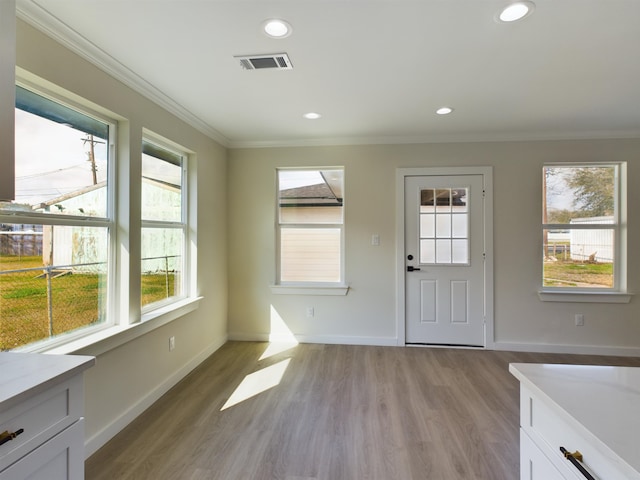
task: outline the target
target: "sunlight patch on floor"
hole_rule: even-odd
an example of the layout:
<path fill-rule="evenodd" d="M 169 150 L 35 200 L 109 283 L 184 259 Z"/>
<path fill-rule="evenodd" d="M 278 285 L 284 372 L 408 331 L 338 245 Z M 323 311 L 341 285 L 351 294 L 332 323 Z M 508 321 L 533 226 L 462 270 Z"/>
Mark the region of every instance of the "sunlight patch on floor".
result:
<path fill-rule="evenodd" d="M 284 352 L 293 348 L 297 346 L 299 342 L 296 341 L 292 342 L 273 342 L 269 344 L 259 359 L 259 360 L 263 360 Z"/>
<path fill-rule="evenodd" d="M 282 379 L 291 359 L 289 358 L 275 364 L 248 375 L 243 380 L 220 410 L 222 411 L 244 401 L 270 389 L 278 385 Z"/>

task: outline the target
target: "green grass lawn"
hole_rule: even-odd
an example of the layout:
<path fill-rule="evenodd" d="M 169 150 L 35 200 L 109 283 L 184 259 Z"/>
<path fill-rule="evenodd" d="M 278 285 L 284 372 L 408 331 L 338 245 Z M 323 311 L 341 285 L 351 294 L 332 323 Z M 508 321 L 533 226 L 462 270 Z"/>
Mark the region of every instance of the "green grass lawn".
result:
<path fill-rule="evenodd" d="M 566 287 L 575 286 L 602 288 L 611 288 L 613 285 L 613 263 L 589 263 L 573 261 L 563 261 L 545 262 L 543 266 L 544 286 Z"/>
<path fill-rule="evenodd" d="M 16 257 L 0 256 L 0 272 L 20 269 L 37 268 L 27 272 L 0 274 L 0 351 L 11 349 L 49 337 L 50 319 L 46 277 L 42 276 L 42 257 Z M 51 324 L 54 336 L 94 324 L 99 321 L 100 304 L 106 296 L 105 276 L 88 273 L 73 273 L 51 279 Z M 166 298 L 165 274 L 143 275 L 142 282 L 142 304 L 146 305 Z M 169 293 L 173 291 L 173 283 L 174 275 L 170 275 Z"/>

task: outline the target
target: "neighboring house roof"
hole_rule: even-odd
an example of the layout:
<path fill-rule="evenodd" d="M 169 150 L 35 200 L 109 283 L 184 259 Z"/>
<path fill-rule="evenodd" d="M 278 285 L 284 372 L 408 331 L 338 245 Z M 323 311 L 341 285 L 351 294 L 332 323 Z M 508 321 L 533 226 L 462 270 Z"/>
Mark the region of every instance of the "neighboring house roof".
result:
<path fill-rule="evenodd" d="M 280 206 L 286 207 L 291 206 L 341 206 L 343 199 L 336 196 L 329 186 L 325 183 L 311 185 L 293 188 L 280 191 Z"/>
<path fill-rule="evenodd" d="M 95 185 L 91 185 L 68 193 L 51 199 L 33 206 L 34 210 L 40 209 L 44 209 L 54 205 L 90 192 L 104 187 L 106 186 L 106 182 L 102 181 Z"/>
<path fill-rule="evenodd" d="M 66 201 L 105 187 L 106 185 L 106 180 L 93 185 L 87 186 L 59 196 L 52 198 L 47 201 L 32 206 L 32 210 L 46 210 L 52 206 L 58 205 Z M 142 177 L 143 184 L 144 183 L 150 184 L 167 190 L 171 190 L 176 192 L 180 192 L 180 186 L 147 177 Z"/>

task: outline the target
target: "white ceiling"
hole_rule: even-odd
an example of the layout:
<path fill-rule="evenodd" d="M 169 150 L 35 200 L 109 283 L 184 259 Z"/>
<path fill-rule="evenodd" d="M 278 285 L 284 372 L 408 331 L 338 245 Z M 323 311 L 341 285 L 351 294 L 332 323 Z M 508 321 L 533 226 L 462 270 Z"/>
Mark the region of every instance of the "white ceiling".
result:
<path fill-rule="evenodd" d="M 640 0 L 537 0 L 534 13 L 516 24 L 497 23 L 493 15 L 510 0 L 295 0 L 291 1 L 221 0 L 18 0 L 18 16 L 37 26 L 176 113 L 227 146 L 287 145 L 625 137 L 640 137 Z M 294 70 L 243 70 L 233 55 L 287 52 Z M 270 39 L 260 31 L 262 21 L 276 17 L 286 19 L 294 28 L 288 39 Z M 436 116 L 435 110 L 444 104 L 455 108 L 453 115 Z M 317 121 L 306 120 L 301 116 L 312 110 L 324 115 Z"/>

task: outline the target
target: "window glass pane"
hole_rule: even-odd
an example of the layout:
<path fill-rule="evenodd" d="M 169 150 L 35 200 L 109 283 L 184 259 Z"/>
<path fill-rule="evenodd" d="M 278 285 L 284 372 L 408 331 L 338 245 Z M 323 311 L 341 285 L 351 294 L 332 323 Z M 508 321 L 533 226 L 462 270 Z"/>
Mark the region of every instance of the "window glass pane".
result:
<path fill-rule="evenodd" d="M 18 95 L 15 113 L 16 126 L 15 135 L 15 176 L 16 199 L 12 202 L 0 202 L 0 209 L 28 212 L 32 211 L 48 213 L 97 217 L 107 217 L 107 206 L 108 150 L 109 126 L 105 123 L 28 91 L 19 89 L 29 94 Z"/>
<path fill-rule="evenodd" d="M 544 229 L 544 241 L 543 286 L 554 287 L 609 288 L 613 288 L 614 270 L 614 229 L 574 229 L 562 231 Z"/>
<path fill-rule="evenodd" d="M 452 259 L 451 248 L 451 240 L 436 240 L 436 263 L 451 263 Z"/>
<path fill-rule="evenodd" d="M 452 236 L 455 238 L 466 238 L 468 234 L 468 216 L 465 214 L 456 214 L 452 216 Z"/>
<path fill-rule="evenodd" d="M 468 189 L 464 188 L 441 188 L 421 190 L 420 223 L 420 263 L 449 265 L 454 264 L 467 264 L 469 259 L 468 224 L 468 213 L 466 201 Z M 434 211 L 438 213 L 422 213 L 425 211 Z M 436 241 L 430 241 L 435 237 Z"/>
<path fill-rule="evenodd" d="M 282 228 L 280 238 L 281 242 L 280 277 L 282 282 L 341 282 L 340 260 L 341 232 L 340 228 Z"/>
<path fill-rule="evenodd" d="M 420 214 L 420 238 L 431 238 L 435 237 L 435 214 Z"/>
<path fill-rule="evenodd" d="M 420 263 L 425 264 L 432 264 L 436 262 L 435 257 L 435 240 L 431 240 L 421 239 L 420 242 Z"/>
<path fill-rule="evenodd" d="M 467 204 L 468 188 L 453 188 L 452 191 L 452 210 L 455 212 L 468 212 L 467 207 L 468 208 Z"/>
<path fill-rule="evenodd" d="M 543 171 L 543 224 L 567 224 L 577 222 L 591 224 L 616 223 L 616 186 L 617 166 L 611 166 L 597 166 L 575 167 L 561 166 L 545 167 Z"/>
<path fill-rule="evenodd" d="M 142 275 L 141 280 L 142 287 L 141 296 L 141 304 L 144 306 L 170 298 L 182 295 L 183 258 L 184 244 L 184 232 L 182 228 L 143 228 L 141 252 L 142 257 L 141 270 Z"/>
<path fill-rule="evenodd" d="M 283 224 L 341 224 L 343 217 L 343 170 L 278 170 L 279 202 L 279 221 Z"/>
<path fill-rule="evenodd" d="M 435 189 L 435 195 L 436 211 L 442 213 L 451 211 L 451 189 Z"/>
<path fill-rule="evenodd" d="M 469 264 L 469 244 L 468 240 L 464 239 L 453 239 L 452 242 L 452 264 Z"/>
<path fill-rule="evenodd" d="M 451 238 L 451 214 L 436 214 L 436 237 L 441 238 Z"/>
<path fill-rule="evenodd" d="M 0 350 L 12 349 L 24 345 L 75 331 L 104 322 L 106 317 L 108 229 L 99 227 L 83 227 L 15 224 L 1 224 L 0 229 Z"/>
<path fill-rule="evenodd" d="M 143 220 L 150 220 L 178 222 L 182 221 L 182 171 L 182 157 L 160 147 L 154 146 L 145 142 L 142 150 L 149 153 L 142 154 L 142 185 L 141 212 Z"/>
<path fill-rule="evenodd" d="M 430 213 L 435 211 L 435 190 L 431 189 L 427 189 L 425 190 L 421 190 L 421 198 L 420 213 Z"/>

